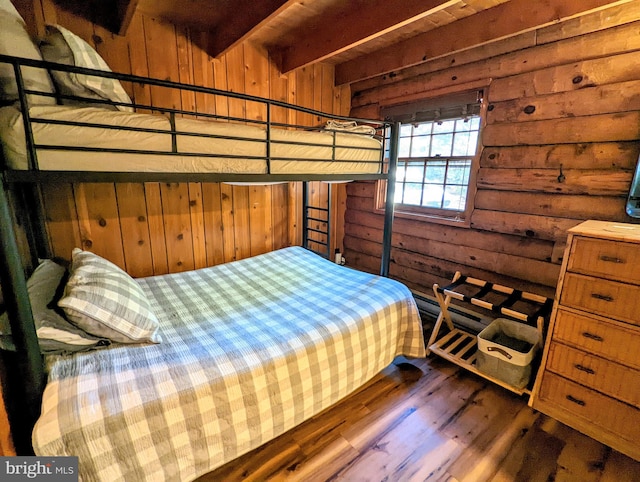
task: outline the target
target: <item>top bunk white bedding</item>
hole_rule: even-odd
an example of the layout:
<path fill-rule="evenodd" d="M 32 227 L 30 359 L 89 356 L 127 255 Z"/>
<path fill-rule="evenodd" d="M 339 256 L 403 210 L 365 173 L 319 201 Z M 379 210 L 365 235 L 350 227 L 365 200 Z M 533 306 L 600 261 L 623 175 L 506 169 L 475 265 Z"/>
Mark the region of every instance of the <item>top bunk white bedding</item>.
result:
<path fill-rule="evenodd" d="M 33 445 L 36 455 L 68 455 L 79 456 L 81 480 L 138 481 L 174 480 L 187 481 L 212 470 L 298 425 L 362 386 L 400 354 L 415 357 L 425 356 L 422 328 L 415 301 L 407 287 L 395 281 L 339 266 L 297 246 L 235 262 L 189 272 L 150 277 L 138 280 L 159 318 L 162 343 L 150 345 L 115 345 L 98 351 L 65 356 L 48 356 L 49 378 L 43 397 L 42 413 L 33 432 Z"/>
<path fill-rule="evenodd" d="M 31 118 L 59 121 L 67 121 L 159 130 L 168 133 L 146 132 L 95 127 L 37 123 L 32 123 L 35 144 L 103 149 L 122 149 L 154 151 L 159 153 L 150 155 L 130 153 L 38 149 L 39 170 L 66 171 L 133 172 L 202 173 L 267 174 L 267 153 L 266 130 L 252 125 L 175 117 L 175 131 L 185 133 L 177 136 L 177 152 L 184 154 L 213 154 L 220 157 L 163 154 L 172 151 L 171 125 L 167 116 L 116 111 L 93 107 L 57 106 L 33 106 L 29 112 Z M 335 160 L 333 153 L 334 133 L 329 131 L 303 131 L 272 128 L 271 133 L 271 174 L 380 174 L 381 143 L 369 135 L 335 132 L 335 152 Z M 23 120 L 21 112 L 15 106 L 0 108 L 0 137 L 8 167 L 17 170 L 28 170 Z M 186 133 L 195 133 L 229 137 L 240 137 L 244 140 L 192 136 Z M 256 156 L 263 159 L 249 159 Z"/>

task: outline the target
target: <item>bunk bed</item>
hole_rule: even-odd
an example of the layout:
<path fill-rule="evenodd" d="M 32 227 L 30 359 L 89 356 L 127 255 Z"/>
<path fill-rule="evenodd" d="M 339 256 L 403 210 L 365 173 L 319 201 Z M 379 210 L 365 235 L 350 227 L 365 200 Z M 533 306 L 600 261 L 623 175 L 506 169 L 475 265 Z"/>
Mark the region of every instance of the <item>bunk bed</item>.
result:
<path fill-rule="evenodd" d="M 80 475 L 87 480 L 191 480 L 258 446 L 316 414 L 363 385 L 398 355 L 425 356 L 423 334 L 415 302 L 406 287 L 388 278 L 399 125 L 337 116 L 268 99 L 202 87 L 39 60 L 0 55 L 0 63 L 14 70 L 18 101 L 0 109 L 0 132 L 4 164 L 0 197 L 1 283 L 15 351 L 12 355 L 19 384 L 11 396 L 22 395 L 26 410 L 23 430 L 34 425 L 33 446 L 38 455 L 80 455 Z M 147 315 L 152 330 L 144 336 L 87 352 L 42 355 L 24 265 L 13 228 L 15 218 L 26 231 L 33 266 L 50 255 L 39 185 L 51 182 L 201 182 L 268 183 L 317 180 L 341 182 L 363 179 L 388 179 L 380 277 L 339 266 L 311 252 L 311 240 L 303 233 L 303 247 L 290 247 L 253 258 L 189 272 L 134 280 L 107 261 L 82 250 L 74 251 L 69 280 L 86 265 L 101 267 L 89 271 L 117 277 L 154 307 Z M 181 110 L 121 100 L 82 97 L 68 92 L 35 88 L 23 79 L 27 70 L 98 78 L 254 103 L 262 107 L 262 120 Z M 309 114 L 331 122 L 313 127 L 273 121 L 274 110 Z M 63 281 L 66 299 L 74 283 Z M 106 334 L 93 332 L 93 338 L 106 338 Z M 309 210 L 302 210 L 306 227 Z"/>

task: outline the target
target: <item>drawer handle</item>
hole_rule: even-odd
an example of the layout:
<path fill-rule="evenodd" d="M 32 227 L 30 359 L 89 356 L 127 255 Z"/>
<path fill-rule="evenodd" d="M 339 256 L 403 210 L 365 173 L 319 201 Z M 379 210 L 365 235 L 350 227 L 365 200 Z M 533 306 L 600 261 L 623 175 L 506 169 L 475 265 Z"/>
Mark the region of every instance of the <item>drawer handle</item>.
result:
<path fill-rule="evenodd" d="M 579 370 L 589 374 L 595 374 L 595 371 L 591 369 L 580 364 L 575 364 L 574 367 Z"/>
<path fill-rule="evenodd" d="M 601 337 L 588 332 L 583 332 L 582 335 L 583 337 L 596 341 L 601 342 L 605 340 Z"/>
<path fill-rule="evenodd" d="M 566 395 L 566 399 L 580 406 L 585 406 L 586 404 L 587 403 L 582 400 L 578 399 L 570 395 Z"/>
<path fill-rule="evenodd" d="M 487 349 L 487 351 L 492 352 L 494 351 L 497 352 L 503 356 L 508 359 L 512 359 L 512 355 L 504 350 L 500 348 L 491 346 L 490 345 Z"/>
<path fill-rule="evenodd" d="M 608 302 L 610 302 L 614 301 L 614 298 L 610 296 L 597 293 L 592 293 L 591 296 L 593 298 Z"/>
<path fill-rule="evenodd" d="M 625 263 L 625 260 L 615 257 L 605 255 L 601 255 L 599 259 L 605 262 L 610 262 L 614 263 L 623 264 Z"/>

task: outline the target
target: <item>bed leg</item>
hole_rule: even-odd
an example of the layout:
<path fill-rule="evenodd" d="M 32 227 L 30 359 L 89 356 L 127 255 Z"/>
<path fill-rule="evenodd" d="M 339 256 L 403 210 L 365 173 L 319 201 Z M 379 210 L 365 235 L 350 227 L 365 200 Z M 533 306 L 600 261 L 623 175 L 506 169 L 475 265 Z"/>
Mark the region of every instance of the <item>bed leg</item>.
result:
<path fill-rule="evenodd" d="M 305 249 L 309 249 L 308 236 L 308 182 L 303 180 L 302 185 L 302 245 Z"/>
<path fill-rule="evenodd" d="M 400 123 L 396 122 L 392 126 L 390 138 L 390 149 L 388 171 L 388 177 L 386 189 L 385 211 L 382 250 L 380 275 L 385 277 L 389 276 L 391 257 L 391 251 L 392 231 L 395 203 L 395 184 L 398 153 L 400 127 Z"/>
<path fill-rule="evenodd" d="M 26 426 L 13 427 L 13 432 L 30 435 L 32 427 L 40 413 L 40 406 L 44 382 L 44 370 L 28 294 L 20 253 L 17 244 L 7 195 L 6 184 L 2 178 L 2 189 L 0 195 L 0 250 L 0 280 L 15 345 L 17 350 L 15 354 L 11 354 L 11 360 L 16 369 L 12 378 L 16 381 L 12 384 L 11 391 L 17 408 L 23 415 L 18 423 Z M 26 450 L 25 446 L 19 447 L 16 439 L 16 448 L 22 452 Z"/>
<path fill-rule="evenodd" d="M 25 212 L 24 216 L 25 220 L 24 226 L 28 237 L 34 263 L 34 267 L 37 266 L 37 258 L 51 258 L 52 255 L 50 247 L 48 235 L 46 231 L 46 223 L 42 198 L 38 185 L 32 185 L 20 184 L 18 186 L 22 195 Z M 36 258 L 34 260 L 34 249 Z"/>

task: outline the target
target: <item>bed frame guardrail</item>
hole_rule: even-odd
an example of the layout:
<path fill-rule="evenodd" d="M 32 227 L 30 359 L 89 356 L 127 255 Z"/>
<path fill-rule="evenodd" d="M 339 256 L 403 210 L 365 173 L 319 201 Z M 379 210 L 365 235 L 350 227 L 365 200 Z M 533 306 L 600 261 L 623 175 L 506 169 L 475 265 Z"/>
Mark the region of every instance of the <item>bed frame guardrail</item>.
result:
<path fill-rule="evenodd" d="M 383 149 L 378 160 L 337 159 L 336 150 L 351 147 L 337 143 L 335 129 L 332 145 L 272 139 L 272 128 L 307 131 L 323 129 L 327 120 L 355 122 L 373 127 L 376 131 L 375 137 L 386 144 L 393 124 L 384 121 L 364 119 L 330 114 L 276 100 L 166 80 L 156 79 L 33 60 L 0 55 L 0 63 L 12 63 L 17 82 L 20 106 L 22 110 L 29 169 L 9 171 L 8 180 L 33 182 L 40 179 L 61 178 L 65 180 L 99 182 L 104 179 L 113 182 L 114 177 L 126 176 L 129 181 L 137 179 L 165 181 L 169 178 L 187 181 L 193 179 L 210 181 L 249 182 L 380 179 L 386 179 L 389 171 L 389 162 L 385 158 Z M 109 78 L 134 84 L 139 89 L 143 87 L 163 89 L 202 96 L 211 96 L 215 99 L 225 99 L 229 102 L 242 101 L 256 107 L 260 114 L 251 118 L 174 108 L 138 102 L 124 103 L 25 89 L 22 72 L 22 67 L 29 67 Z M 205 173 L 170 173 L 43 171 L 38 170 L 38 152 L 42 150 L 100 152 L 127 154 L 181 156 L 187 157 L 236 158 L 267 162 L 267 172 L 251 174 Z M 140 112 L 148 111 L 163 114 L 169 118 L 171 130 L 39 118 L 31 116 L 27 107 L 31 96 L 37 96 L 97 105 L 131 107 Z M 167 151 L 138 149 L 98 148 L 45 144 L 35 144 L 32 124 L 51 124 L 106 129 L 133 131 L 171 136 L 172 149 Z M 306 163 L 324 162 L 328 159 L 273 156 L 272 146 L 277 144 L 292 145 L 303 145 L 332 148 L 332 161 L 338 164 L 349 162 L 370 163 L 378 166 L 376 174 L 271 174 L 271 162 L 293 160 Z M 177 152 L 177 136 L 204 137 L 253 142 L 265 144 L 265 156 L 218 154 L 203 152 Z M 265 128 L 265 139 L 260 139 L 180 131 L 175 128 L 176 116 L 181 116 L 247 124 Z M 313 126 L 292 122 L 280 122 L 273 120 L 277 113 L 279 118 L 295 118 L 299 113 L 313 116 L 316 121 Z M 341 134 L 362 136 L 361 133 L 340 130 Z M 358 147 L 363 150 L 375 148 Z"/>

